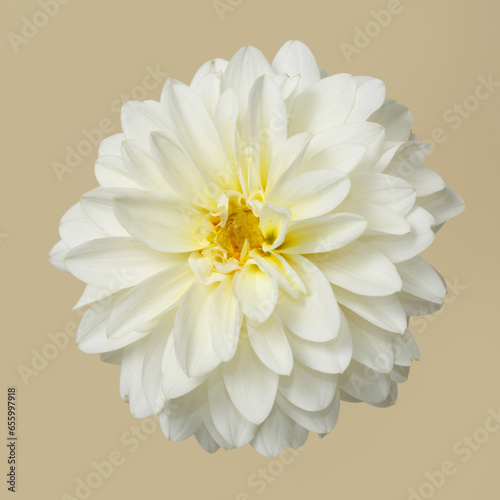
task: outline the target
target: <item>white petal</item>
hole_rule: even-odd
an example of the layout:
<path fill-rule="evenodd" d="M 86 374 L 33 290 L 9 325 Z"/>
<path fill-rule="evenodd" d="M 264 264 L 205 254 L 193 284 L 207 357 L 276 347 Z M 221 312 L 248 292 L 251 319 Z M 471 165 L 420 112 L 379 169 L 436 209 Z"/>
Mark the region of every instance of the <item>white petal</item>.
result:
<path fill-rule="evenodd" d="M 140 189 L 141 185 L 129 174 L 125 167 L 121 156 L 115 156 L 110 155 L 99 157 L 95 164 L 95 176 L 101 186 L 106 187 L 115 188 L 119 187 Z"/>
<path fill-rule="evenodd" d="M 307 411 L 319 411 L 325 409 L 332 401 L 337 388 L 337 375 L 316 371 L 303 365 L 299 362 L 295 362 L 293 370 L 289 376 L 280 377 L 279 392 L 293 404 Z"/>
<path fill-rule="evenodd" d="M 100 143 L 98 149 L 98 155 L 99 157 L 111 155 L 114 156 L 120 156 L 121 152 L 121 143 L 125 140 L 125 136 L 123 133 L 119 133 L 104 138 Z"/>
<path fill-rule="evenodd" d="M 259 216 L 259 222 L 261 230 L 265 240 L 262 246 L 264 251 L 269 252 L 282 244 L 285 238 L 291 214 L 287 208 L 276 206 L 266 202 L 261 209 Z"/>
<path fill-rule="evenodd" d="M 220 447 L 220 446 L 213 438 L 207 428 L 203 423 L 194 434 L 197 441 L 204 450 L 211 454 L 216 452 Z"/>
<path fill-rule="evenodd" d="M 210 114 L 213 115 L 215 108 L 220 96 L 220 83 L 222 75 L 228 63 L 228 61 L 221 59 L 213 59 L 203 65 L 194 76 L 190 86 L 201 98 Z"/>
<path fill-rule="evenodd" d="M 404 235 L 410 233 L 410 226 L 404 216 L 381 205 L 360 201 L 348 200 L 338 208 L 342 211 L 359 215 L 365 219 L 367 223 L 367 227 L 364 233 L 364 236 L 378 235 L 382 234 L 397 235 Z"/>
<path fill-rule="evenodd" d="M 206 393 L 204 403 L 200 406 L 200 411 L 203 424 L 211 436 L 218 445 L 226 450 L 235 448 L 233 444 L 226 440 L 218 430 L 214 423 L 211 413 L 208 398 Z"/>
<path fill-rule="evenodd" d="M 292 297 L 297 298 L 300 293 L 306 293 L 306 289 L 302 281 L 293 268 L 286 260 L 284 257 L 273 252 L 263 252 L 253 248 L 250 253 L 250 257 L 252 257 L 261 270 L 263 272 L 275 279 L 279 287 L 289 293 Z"/>
<path fill-rule="evenodd" d="M 80 349 L 86 353 L 101 353 L 115 351 L 135 342 L 148 334 L 146 333 L 135 331 L 119 339 L 109 339 L 106 334 L 106 325 L 113 307 L 123 292 L 116 297 L 108 298 L 98 302 L 84 314 L 80 321 L 76 340 Z"/>
<path fill-rule="evenodd" d="M 167 341 L 162 362 L 162 391 L 167 399 L 174 399 L 184 395 L 192 391 L 203 383 L 207 379 L 208 375 L 196 377 L 188 377 L 180 366 L 175 352 L 174 343 L 174 336 L 170 334 Z"/>
<path fill-rule="evenodd" d="M 230 61 L 222 77 L 221 90 L 225 90 L 230 87 L 233 87 L 238 97 L 239 108 L 240 112 L 240 126 L 242 117 L 246 116 L 248 104 L 248 100 L 251 88 L 256 79 L 264 74 L 273 76 L 274 72 L 263 54 L 256 48 L 249 46 L 244 47 L 237 51 Z"/>
<path fill-rule="evenodd" d="M 278 455 L 288 446 L 295 449 L 303 445 L 308 435 L 308 431 L 295 422 L 278 407 L 275 407 L 269 417 L 259 428 L 254 439 L 251 443 L 252 447 L 260 454 L 267 457 L 274 457 Z"/>
<path fill-rule="evenodd" d="M 165 352 L 166 345 L 174 324 L 175 316 L 175 312 L 166 313 L 149 336 L 144 356 L 142 371 L 142 376 L 143 388 L 145 396 L 154 413 L 158 414 L 163 407 L 166 399 L 162 389 L 162 362 Z"/>
<path fill-rule="evenodd" d="M 370 121 L 378 123 L 385 127 L 386 139 L 388 141 L 408 141 L 413 124 L 413 119 L 409 109 L 388 98 L 383 105 L 378 110 L 374 112 L 370 118 Z"/>
<path fill-rule="evenodd" d="M 151 249 L 142 243 L 132 238 L 113 238 L 102 238 L 84 243 L 69 251 L 64 261 L 71 273 L 81 280 L 103 288 L 117 290 L 135 285 L 152 275 L 157 273 L 173 265 L 180 264 L 186 256 L 169 255 Z"/>
<path fill-rule="evenodd" d="M 460 214 L 465 208 L 464 200 L 453 190 L 448 187 L 437 193 L 418 199 L 418 203 L 435 218 L 434 226 L 439 226 L 448 220 Z"/>
<path fill-rule="evenodd" d="M 137 418 L 143 418 L 151 415 L 153 411 L 148 402 L 144 393 L 141 374 L 142 372 L 143 361 L 147 343 L 143 341 L 132 346 L 128 346 L 124 348 L 122 356 L 120 376 L 120 392 L 122 399 L 130 404 L 130 410 L 133 416 Z"/>
<path fill-rule="evenodd" d="M 393 336 L 392 340 L 393 342 L 394 361 L 395 365 L 406 366 L 410 366 L 413 359 L 420 359 L 420 355 L 419 350 L 408 328 L 402 336 Z"/>
<path fill-rule="evenodd" d="M 381 80 L 365 76 L 354 76 L 354 80 L 357 86 L 355 101 L 353 108 L 346 122 L 361 122 L 365 121 L 378 109 L 383 105 L 385 98 L 385 85 Z"/>
<path fill-rule="evenodd" d="M 366 227 L 366 222 L 360 215 L 341 213 L 329 214 L 314 218 L 295 222 L 291 224 L 283 244 L 276 250 L 281 253 L 302 254 L 326 252 L 340 248 L 357 239 L 364 231 Z"/>
<path fill-rule="evenodd" d="M 235 273 L 232 285 L 233 292 L 240 304 L 241 309 L 246 316 L 253 321 L 264 322 L 272 313 L 276 305 L 278 296 L 278 288 L 275 280 L 260 270 L 256 264 L 247 263 L 242 270 Z"/>
<path fill-rule="evenodd" d="M 394 361 L 392 338 L 393 336 L 387 331 L 377 327 L 348 310 L 344 311 L 349 324 L 353 343 L 353 351 L 352 358 L 370 368 L 382 373 L 388 373 L 392 370 Z"/>
<path fill-rule="evenodd" d="M 287 183 L 277 183 L 266 198 L 266 203 L 287 207 L 290 211 L 293 220 L 301 220 L 321 216 L 331 211 L 342 202 L 349 192 L 350 184 L 349 178 L 341 172 L 333 170 L 315 170 L 317 171 L 308 172 L 299 176 Z"/>
<path fill-rule="evenodd" d="M 230 398 L 221 375 L 218 371 L 213 373 L 209 379 L 208 397 L 211 417 L 214 425 L 225 440 L 235 447 L 240 447 L 250 442 L 254 437 L 257 429 L 257 425 L 246 420 L 237 410 Z"/>
<path fill-rule="evenodd" d="M 84 194 L 80 201 L 81 207 L 86 214 L 93 222 L 104 230 L 109 236 L 131 236 L 118 221 L 113 210 L 112 203 L 113 197 L 120 193 L 124 193 L 124 188 L 104 188 L 100 187 L 92 190 Z"/>
<path fill-rule="evenodd" d="M 168 401 L 163 410 L 159 415 L 159 420 L 161 428 L 168 440 L 175 441 L 180 441 L 186 439 L 196 432 L 202 424 L 202 420 L 200 410 L 200 397 L 199 393 L 200 389 L 194 391 L 182 397 Z"/>
<path fill-rule="evenodd" d="M 391 389 L 391 382 L 389 374 L 380 373 L 361 364 L 353 360 L 347 370 L 342 376 L 342 389 L 350 395 L 360 400 L 371 404 L 380 403 L 386 399 Z"/>
<path fill-rule="evenodd" d="M 214 113 L 214 122 L 218 132 L 222 147 L 229 162 L 235 164 L 236 158 L 237 130 L 237 122 L 239 114 L 238 101 L 236 94 L 233 88 L 229 88 L 221 96 L 216 106 Z M 239 180 L 242 184 L 241 172 Z"/>
<path fill-rule="evenodd" d="M 160 173 L 158 166 L 151 154 L 148 141 L 147 143 L 133 140 L 129 140 L 122 143 L 121 155 L 127 172 L 142 186 L 147 189 L 154 189 L 170 190 L 168 184 Z"/>
<path fill-rule="evenodd" d="M 64 241 L 61 240 L 53 246 L 49 254 L 49 260 L 53 266 L 60 270 L 64 272 L 69 272 L 64 262 L 64 258 L 69 250 L 69 248 Z"/>
<path fill-rule="evenodd" d="M 76 203 L 62 216 L 59 227 L 59 231 L 61 238 L 65 245 L 71 249 L 90 240 L 96 240 L 101 238 L 105 238 L 109 236 L 104 230 L 91 221 L 82 208 L 80 203 Z"/>
<path fill-rule="evenodd" d="M 431 229 L 434 223 L 435 219 L 430 213 L 416 205 L 407 216 L 407 220 L 410 225 L 411 231 L 408 235 L 397 235 L 371 236 L 366 237 L 366 242 L 384 253 L 391 261 L 396 263 L 411 259 L 426 249 L 434 241 L 434 233 Z"/>
<path fill-rule="evenodd" d="M 263 323 L 252 322 L 251 320 L 247 320 L 248 338 L 255 352 L 261 361 L 270 369 L 276 373 L 283 375 L 289 375 L 293 366 L 293 358 L 291 350 L 281 324 L 275 317 L 271 316 L 268 320 Z"/>
<path fill-rule="evenodd" d="M 302 134 L 297 134 L 287 139 L 276 151 L 270 167 L 266 188 L 266 193 L 269 193 L 278 180 L 280 184 L 284 179 L 293 179 L 297 174 L 302 164 L 303 157 L 306 153 L 309 144 L 313 136 L 307 132 Z"/>
<path fill-rule="evenodd" d="M 277 309 L 280 319 L 294 334 L 306 340 L 321 342 L 330 340 L 338 336 L 340 323 L 339 309 L 330 285 L 319 269 L 301 255 L 286 258 L 296 271 L 304 284 L 306 289 L 306 294 L 300 295 L 297 299 L 283 295 L 279 302 Z"/>
<path fill-rule="evenodd" d="M 194 282 L 181 301 L 177 314 L 173 333 L 175 350 L 180 366 L 188 376 L 202 376 L 213 370 L 221 361 L 214 351 L 212 344 L 212 336 L 210 322 L 210 306 L 216 285 L 204 285 Z"/>
<path fill-rule="evenodd" d="M 317 255 L 313 260 L 329 281 L 335 285 L 361 295 L 376 296 L 388 295 L 401 291 L 402 283 L 397 270 L 390 260 L 377 250 L 361 242 L 355 241 L 341 249 L 328 253 Z"/>
<path fill-rule="evenodd" d="M 277 53 L 272 63 L 272 67 L 278 74 L 285 73 L 290 76 L 300 75 L 299 92 L 303 91 L 308 87 L 320 80 L 320 72 L 314 56 L 309 48 L 302 42 L 295 40 L 290 40 L 283 45 Z"/>
<path fill-rule="evenodd" d="M 248 117 L 252 134 L 254 152 L 254 159 L 261 184 L 265 190 L 271 163 L 277 149 L 279 149 L 286 140 L 287 136 L 287 117 L 285 105 L 278 87 L 271 77 L 264 75 L 257 79 L 252 87 L 249 97 Z"/>
<path fill-rule="evenodd" d="M 131 289 L 120 301 L 112 311 L 107 328 L 107 335 L 111 338 L 118 338 L 138 328 L 173 307 L 184 294 L 194 280 L 190 267 L 186 264 L 169 268 L 150 277 Z"/>
<path fill-rule="evenodd" d="M 232 276 L 227 274 L 215 290 L 210 307 L 210 322 L 213 348 L 218 357 L 223 361 L 229 361 L 234 355 L 237 349 L 242 319 L 241 309 L 238 302 L 234 296 L 232 290 Z"/>
<path fill-rule="evenodd" d="M 398 297 L 404 309 L 407 316 L 424 316 L 432 314 L 440 310 L 443 305 L 443 302 L 437 302 L 425 300 L 415 296 L 403 291 L 398 294 Z"/>
<path fill-rule="evenodd" d="M 380 205 L 399 213 L 406 216 L 415 203 L 416 197 L 415 189 L 406 181 L 393 176 L 380 173 L 364 172 L 351 177 L 352 186 L 349 198 L 352 200 L 373 203 Z"/>
<path fill-rule="evenodd" d="M 397 175 L 412 185 L 412 186 L 416 191 L 416 195 L 420 197 L 432 194 L 442 190 L 446 187 L 445 181 L 435 172 L 423 166 L 410 164 L 407 159 L 406 163 L 400 164 L 397 162 L 392 162 L 390 167 L 385 172 L 392 175 Z"/>
<path fill-rule="evenodd" d="M 342 373 L 350 363 L 352 354 L 352 342 L 348 324 L 341 310 L 340 313 L 340 326 L 338 336 L 332 340 L 324 342 L 312 342 L 301 338 L 287 331 L 287 338 L 292 349 L 294 358 L 312 369 L 326 373 Z"/>
<path fill-rule="evenodd" d="M 129 193 L 116 196 L 113 201 L 113 208 L 119 222 L 132 236 L 155 250 L 170 253 L 186 252 L 200 249 L 207 245 L 205 241 L 200 242 L 196 237 L 196 232 L 202 221 L 204 214 L 178 196 L 157 191 Z"/>
<path fill-rule="evenodd" d="M 354 103 L 356 91 L 356 85 L 352 77 L 346 74 L 337 74 L 318 81 L 299 95 L 294 102 L 289 124 L 289 135 L 307 131 L 313 133 L 317 133 L 328 128 L 344 123 L 352 109 Z"/>
<path fill-rule="evenodd" d="M 277 391 L 279 375 L 269 369 L 260 361 L 247 341 L 242 341 L 235 355 L 232 360 L 222 365 L 223 377 L 228 392 L 234 404 L 243 417 L 255 424 L 260 424 L 267 418 L 273 406 Z"/>
<path fill-rule="evenodd" d="M 301 168 L 302 173 L 324 169 L 331 169 L 346 173 L 350 173 L 358 166 L 365 156 L 368 148 L 362 144 L 334 144 L 324 149 L 308 159 Z"/>
<path fill-rule="evenodd" d="M 208 175 L 201 170 L 194 164 L 181 147 L 177 144 L 173 138 L 165 134 L 152 133 L 150 145 L 153 155 L 156 159 L 160 172 L 173 190 L 189 202 L 199 206 L 210 208 L 216 208 L 216 200 L 221 193 L 221 188 L 208 180 Z"/>
<path fill-rule="evenodd" d="M 227 67 L 228 61 L 220 58 L 215 58 L 205 62 L 196 72 L 193 77 L 190 84 L 191 88 L 195 88 L 206 75 L 212 73 L 223 73 Z"/>
<path fill-rule="evenodd" d="M 236 187 L 227 168 L 228 160 L 225 155 L 221 145 L 216 127 L 204 104 L 196 93 L 186 85 L 176 84 L 166 88 L 163 95 L 166 115 L 170 127 L 174 132 L 179 142 L 197 166 L 205 171 L 215 183 L 229 189 Z"/>
<path fill-rule="evenodd" d="M 338 302 L 368 321 L 381 328 L 396 333 L 402 333 L 406 330 L 407 324 L 406 314 L 396 294 L 379 297 L 373 297 L 358 295 L 341 288 L 333 287 Z"/>
<path fill-rule="evenodd" d="M 282 396 L 278 396 L 278 404 L 281 410 L 297 423 L 297 424 L 311 432 L 315 432 L 319 434 L 325 434 L 331 431 L 337 423 L 340 407 L 340 402 L 339 391 L 337 391 L 332 401 L 328 407 L 323 410 L 315 412 L 310 412 L 296 406 L 291 403 L 285 398 Z"/>
<path fill-rule="evenodd" d="M 446 297 L 446 285 L 443 279 L 433 267 L 420 257 L 417 256 L 412 259 L 400 263 L 396 265 L 398 271 L 402 280 L 402 287 L 403 291 L 429 301 L 440 303 Z"/>
<path fill-rule="evenodd" d="M 147 101 L 143 102 L 135 101 L 129 101 L 124 103 L 121 109 L 121 121 L 124 134 L 126 139 L 138 140 L 144 143 L 148 143 L 151 131 L 168 130 L 168 125 L 161 104 L 155 101 Z"/>
<path fill-rule="evenodd" d="M 383 126 L 379 124 L 368 122 L 362 122 L 360 123 L 348 123 L 335 126 L 314 135 L 312 139 L 303 162 L 305 163 L 314 156 L 329 147 L 340 144 L 358 144 L 363 145 L 367 148 L 365 156 L 358 169 L 365 165 L 371 168 L 380 155 L 380 149 L 383 144 L 385 135 L 385 131 Z"/>

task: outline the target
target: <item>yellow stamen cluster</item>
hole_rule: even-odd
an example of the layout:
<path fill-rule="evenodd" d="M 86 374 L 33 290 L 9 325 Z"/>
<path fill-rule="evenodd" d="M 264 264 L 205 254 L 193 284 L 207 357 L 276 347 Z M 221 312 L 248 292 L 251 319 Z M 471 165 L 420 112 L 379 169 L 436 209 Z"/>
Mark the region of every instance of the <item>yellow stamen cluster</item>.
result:
<path fill-rule="evenodd" d="M 246 252 L 254 248 L 261 248 L 264 239 L 259 224 L 259 218 L 254 215 L 248 208 L 243 207 L 234 211 L 229 215 L 225 224 L 223 227 L 219 226 L 216 229 L 217 233 L 215 239 L 216 243 L 227 252 L 227 258 L 233 257 L 240 260 L 244 246 Z M 247 245 L 244 244 L 247 240 Z"/>

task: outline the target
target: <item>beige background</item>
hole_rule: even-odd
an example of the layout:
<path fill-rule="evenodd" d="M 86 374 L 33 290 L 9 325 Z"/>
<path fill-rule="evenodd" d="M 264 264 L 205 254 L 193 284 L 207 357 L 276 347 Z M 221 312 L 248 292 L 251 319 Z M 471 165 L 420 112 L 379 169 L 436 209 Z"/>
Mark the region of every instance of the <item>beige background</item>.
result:
<path fill-rule="evenodd" d="M 385 27 L 369 26 L 374 37 L 348 61 L 341 50 L 341 42 L 353 44 L 356 26 L 363 31 L 375 11 L 395 6 L 394 1 L 238 0 L 221 0 L 229 9 L 220 20 L 211 0 L 168 1 L 142 0 L 70 0 L 24 44 L 18 41 L 25 18 L 45 22 L 36 0 L 2 1 L 1 21 L 2 161 L 0 244 L 2 300 L 2 394 L 11 384 L 18 387 L 18 499 L 46 499 L 75 498 L 76 478 L 86 479 L 93 470 L 92 465 L 120 452 L 123 460 L 91 495 L 91 499 L 248 499 L 409 499 L 409 487 L 438 500 L 500 499 L 500 433 L 481 431 L 490 411 L 500 411 L 498 302 L 499 254 L 498 216 L 500 87 L 459 123 L 446 122 L 447 110 L 456 103 L 474 104 L 473 95 L 480 76 L 500 82 L 499 43 L 500 2 L 493 0 L 401 0 L 399 11 Z M 204 453 L 194 440 L 170 444 L 158 428 L 135 448 L 129 434 L 140 422 L 131 417 L 118 392 L 119 369 L 78 351 L 73 338 L 54 354 L 48 334 L 62 331 L 80 318 L 70 311 L 84 287 L 77 279 L 52 269 L 46 258 L 51 247 L 58 239 L 57 228 L 60 217 L 84 192 L 96 186 L 93 169 L 96 147 L 59 183 L 51 165 L 64 161 L 66 146 L 74 148 L 83 140 L 82 130 L 94 129 L 103 123 L 118 132 L 117 98 L 122 94 L 146 92 L 147 98 L 159 99 L 160 86 L 148 91 L 141 87 L 149 65 L 188 83 L 197 67 L 213 56 L 228 58 L 242 45 L 254 44 L 271 59 L 282 43 L 291 38 L 301 39 L 311 47 L 322 69 L 375 76 L 386 81 L 388 95 L 410 107 L 416 120 L 414 130 L 420 138 L 445 137 L 425 164 L 438 172 L 463 196 L 469 208 L 444 228 L 425 256 L 452 284 L 443 313 L 414 323 L 414 333 L 422 354 L 407 383 L 400 386 L 399 402 L 388 410 L 343 403 L 340 419 L 334 431 L 322 440 L 312 435 L 298 456 L 285 455 L 282 462 L 261 457 L 248 446 L 233 452 Z M 449 460 L 455 464 L 454 473 L 435 491 L 424 485 L 427 476 Z M 53 357 L 23 382 L 18 370 L 32 365 L 33 349 Z M 483 442 L 468 457 L 464 437 L 473 435 Z M 2 395 L 0 428 L 5 429 L 5 399 Z M 0 457 L 2 478 L 7 470 L 5 448 Z M 259 473 L 269 474 L 262 483 L 255 482 Z"/>

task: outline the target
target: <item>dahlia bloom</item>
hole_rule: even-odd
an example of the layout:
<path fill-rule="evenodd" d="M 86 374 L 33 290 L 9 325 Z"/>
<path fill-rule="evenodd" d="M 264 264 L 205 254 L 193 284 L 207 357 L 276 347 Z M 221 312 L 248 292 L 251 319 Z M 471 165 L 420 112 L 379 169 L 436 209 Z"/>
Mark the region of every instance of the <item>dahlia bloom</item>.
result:
<path fill-rule="evenodd" d="M 289 41 L 278 52 L 271 65 L 255 47 L 241 48 L 230 61 L 215 58 L 200 67 L 189 86 L 168 78 L 159 101 L 129 102 L 122 107 L 122 133 L 103 139 L 94 171 L 100 186 L 87 193 L 61 218 L 60 239 L 49 256 L 53 265 L 88 284 L 75 308 L 93 305 L 83 315 L 76 339 L 81 350 L 121 365 L 120 392 L 136 418 L 157 414 L 167 439 L 180 441 L 194 434 L 204 450 L 231 449 L 249 443 L 261 454 L 274 457 L 286 446 L 302 446 L 310 430 L 322 436 L 332 430 L 338 418 L 340 399 L 384 406 L 395 403 L 398 383 L 406 380 L 413 357 L 418 359 L 418 350 L 407 327 L 409 316 L 432 313 L 440 307 L 446 291 L 442 277 L 417 254 L 429 247 L 442 223 L 463 211 L 463 202 L 438 174 L 421 165 L 430 148 L 413 136 L 410 110 L 385 97 L 384 83 L 372 77 L 321 73 L 310 50 L 301 42 Z"/>

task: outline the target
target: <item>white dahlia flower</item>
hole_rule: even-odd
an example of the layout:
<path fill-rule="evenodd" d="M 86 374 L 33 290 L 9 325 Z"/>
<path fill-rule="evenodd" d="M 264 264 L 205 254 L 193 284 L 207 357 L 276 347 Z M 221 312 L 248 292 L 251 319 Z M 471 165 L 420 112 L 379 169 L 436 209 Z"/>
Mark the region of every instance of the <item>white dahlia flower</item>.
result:
<path fill-rule="evenodd" d="M 418 255 L 430 245 L 439 226 L 464 210 L 463 202 L 441 177 L 421 164 L 430 149 L 411 133 L 412 118 L 408 109 L 385 97 L 385 86 L 379 79 L 345 74 L 321 74 L 310 50 L 302 42 L 289 41 L 278 52 L 271 65 L 257 48 L 243 47 L 229 62 L 217 58 L 199 68 L 189 86 L 168 78 L 159 101 L 129 102 L 122 107 L 122 133 L 103 139 L 94 171 L 100 186 L 87 193 L 63 216 L 60 226 L 61 241 L 51 251 L 50 262 L 88 284 L 76 308 L 92 305 L 81 319 L 77 339 L 80 350 L 121 365 L 120 392 L 136 418 L 158 413 L 162 429 L 169 440 L 183 440 L 193 434 L 205 450 L 230 449 L 249 443 L 261 454 L 274 457 L 286 446 L 302 446 L 309 431 L 323 435 L 332 430 L 338 418 L 340 400 L 363 401 L 379 407 L 393 404 L 418 350 L 407 327 L 409 316 L 436 312 L 447 290 L 441 276 Z"/>

